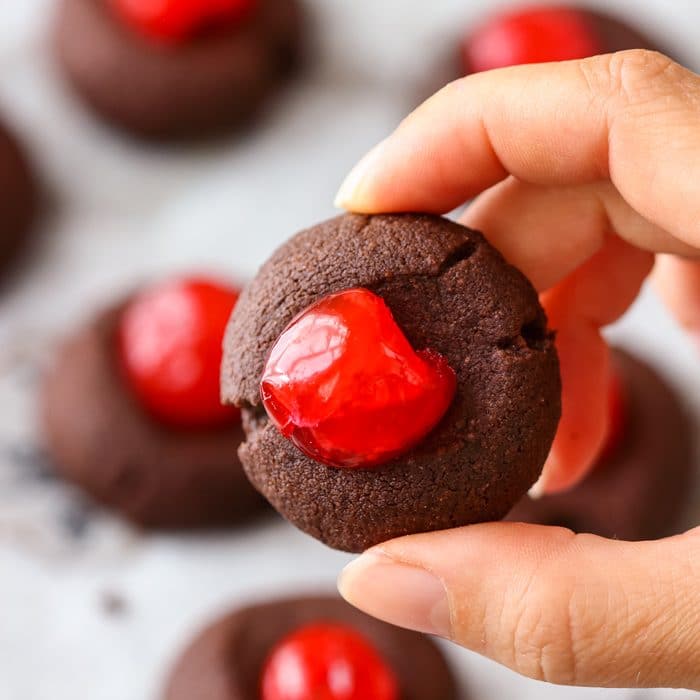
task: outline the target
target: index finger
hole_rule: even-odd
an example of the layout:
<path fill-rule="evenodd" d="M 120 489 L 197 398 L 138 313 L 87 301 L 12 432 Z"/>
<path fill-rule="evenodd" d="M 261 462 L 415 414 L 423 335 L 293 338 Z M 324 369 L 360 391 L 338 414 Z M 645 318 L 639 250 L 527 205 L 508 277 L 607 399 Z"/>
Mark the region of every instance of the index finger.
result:
<path fill-rule="evenodd" d="M 405 119 L 398 129 L 359 163 L 342 186 L 336 202 L 342 207 L 360 212 L 423 211 L 445 213 L 510 175 L 529 183 L 548 185 L 573 185 L 610 179 L 627 202 L 640 214 L 686 243 L 700 246 L 700 206 L 695 189 L 700 170 L 700 109 L 700 78 L 661 54 L 638 49 L 579 61 L 514 67 L 471 76 L 449 84 Z"/>

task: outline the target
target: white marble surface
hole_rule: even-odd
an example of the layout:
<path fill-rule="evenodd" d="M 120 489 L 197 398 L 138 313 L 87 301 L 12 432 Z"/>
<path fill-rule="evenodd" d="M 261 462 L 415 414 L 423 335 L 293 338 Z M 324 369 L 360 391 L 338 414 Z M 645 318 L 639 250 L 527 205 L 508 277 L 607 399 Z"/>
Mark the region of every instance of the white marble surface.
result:
<path fill-rule="evenodd" d="M 347 556 L 328 550 L 277 519 L 243 532 L 214 536 L 144 536 L 87 507 L 73 490 L 49 478 L 42 464 L 34 422 L 33 388 L 41 365 L 56 336 L 115 293 L 152 274 L 193 267 L 221 270 L 245 280 L 275 246 L 299 228 L 332 214 L 332 194 L 348 167 L 401 118 L 448 43 L 454 27 L 493 3 L 456 0 L 428 3 L 417 0 L 309 0 L 320 26 L 320 59 L 305 78 L 289 89 L 251 137 L 200 150 L 144 149 L 96 123 L 67 93 L 46 52 L 45 32 L 52 4 L 51 0 L 10 0 L 0 4 L 0 107 L 28 142 L 52 199 L 32 262 L 0 298 L 0 648 L 0 700 L 155 700 L 169 662 L 190 633 L 218 611 L 269 592 L 329 588 Z M 613 332 L 665 370 L 700 413 L 700 380 L 695 352 L 649 292 Z M 691 697 L 688 692 L 568 690 L 525 681 L 476 656 L 450 650 L 475 698 L 638 698 Z M 614 8 L 666 36 L 692 60 L 700 61 L 696 36 L 700 7 L 694 0 L 616 1 L 591 3 Z"/>

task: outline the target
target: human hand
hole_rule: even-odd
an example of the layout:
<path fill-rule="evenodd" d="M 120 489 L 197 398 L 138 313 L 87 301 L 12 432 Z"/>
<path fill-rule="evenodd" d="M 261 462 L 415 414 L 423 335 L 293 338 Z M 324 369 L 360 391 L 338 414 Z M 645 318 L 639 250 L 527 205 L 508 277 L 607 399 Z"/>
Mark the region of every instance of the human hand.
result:
<path fill-rule="evenodd" d="M 511 263 L 521 269 L 538 289 L 557 338 L 564 391 L 561 423 L 538 487 L 544 493 L 572 487 L 591 467 L 607 433 L 608 350 L 599 328 L 617 319 L 631 304 L 649 273 L 672 311 L 691 333 L 700 334 L 700 200 L 695 192 L 700 178 L 700 77 L 655 52 L 631 51 L 574 62 L 519 67 L 466 77 L 447 86 L 408 117 L 393 134 L 359 163 L 342 186 L 336 203 L 356 212 L 425 211 L 443 213 L 476 196 L 461 221 L 483 232 Z M 605 686 L 700 686 L 700 529 L 659 542 L 625 543 L 553 528 L 505 523 L 493 523 L 396 539 L 368 551 L 345 569 L 340 580 L 341 593 L 353 604 L 394 624 L 439 634 L 532 677 L 557 683 Z"/>

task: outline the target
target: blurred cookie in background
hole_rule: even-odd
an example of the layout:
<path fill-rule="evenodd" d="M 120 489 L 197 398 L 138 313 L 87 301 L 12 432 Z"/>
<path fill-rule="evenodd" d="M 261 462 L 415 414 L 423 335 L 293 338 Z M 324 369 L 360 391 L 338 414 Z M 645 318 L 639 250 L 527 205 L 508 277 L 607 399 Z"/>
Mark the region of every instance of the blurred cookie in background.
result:
<path fill-rule="evenodd" d="M 22 147 L 11 132 L 0 121 L 0 273 L 4 276 L 24 249 L 29 239 L 39 206 L 38 185 L 27 157 Z"/>
<path fill-rule="evenodd" d="M 297 65 L 303 47 L 304 19 L 297 0 L 166 0 L 154 3 L 142 0 L 60 0 L 54 24 L 53 43 L 56 57 L 72 85 L 88 104 L 107 121 L 146 139 L 161 140 L 193 140 L 204 139 L 230 131 L 252 120 L 264 104 Z"/>
<path fill-rule="evenodd" d="M 581 59 L 596 55 L 638 48 L 660 50 L 657 43 L 633 27 L 609 14 L 585 8 L 555 4 L 530 6 L 505 10 L 485 19 L 464 37 L 461 44 L 461 71 L 462 75 L 515 65 Z"/>
<path fill-rule="evenodd" d="M 633 541 L 660 538 L 683 530 L 691 501 L 696 471 L 693 426 L 679 398 L 654 369 L 625 351 L 615 348 L 612 355 L 612 378 L 610 386 L 610 430 L 598 463 L 587 477 L 570 491 L 534 499 L 527 496 L 510 512 L 508 520 L 567 527 L 576 532 Z"/>
<path fill-rule="evenodd" d="M 192 700 L 197 697 L 212 700 L 306 700 L 310 698 L 326 698 L 330 700 L 455 700 L 466 696 L 458 693 L 455 681 L 445 659 L 436 644 L 424 635 L 392 626 L 368 616 L 335 597 L 307 597 L 283 599 L 259 604 L 233 611 L 211 624 L 192 641 L 174 666 L 166 685 L 163 700 Z"/>
<path fill-rule="evenodd" d="M 244 521 L 264 508 L 266 504 L 249 483 L 235 454 L 243 434 L 238 410 L 220 405 L 219 376 L 223 330 L 239 295 L 237 289 L 207 278 L 177 278 L 145 289 L 98 315 L 65 341 L 45 379 L 40 407 L 47 449 L 59 473 L 101 503 L 137 525 L 147 528 L 167 529 L 224 527 Z"/>
<path fill-rule="evenodd" d="M 456 46 L 439 59 L 435 77 L 421 88 L 421 100 L 426 99 L 444 85 L 465 75 L 516 65 L 587 58 L 596 55 L 637 48 L 668 52 L 663 46 L 631 25 L 606 12 L 565 4 L 535 4 L 503 8 L 490 14 L 485 14 L 482 20 L 466 27 Z"/>

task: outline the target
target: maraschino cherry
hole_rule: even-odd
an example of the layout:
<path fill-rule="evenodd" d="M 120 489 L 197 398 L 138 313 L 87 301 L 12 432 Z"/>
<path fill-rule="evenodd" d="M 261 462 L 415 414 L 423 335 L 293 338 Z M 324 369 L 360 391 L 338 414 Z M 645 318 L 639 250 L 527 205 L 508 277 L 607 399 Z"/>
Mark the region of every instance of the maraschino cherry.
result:
<path fill-rule="evenodd" d="M 152 39 L 168 43 L 179 43 L 209 29 L 228 28 L 234 26 L 243 20 L 254 8 L 259 0 L 111 0 L 118 13 L 133 28 Z"/>
<path fill-rule="evenodd" d="M 613 456 L 624 439 L 627 423 L 627 415 L 628 411 L 624 385 L 617 372 L 612 369 L 608 386 L 608 427 L 606 437 L 598 457 L 598 464 L 603 464 Z"/>
<path fill-rule="evenodd" d="M 222 340 L 227 322 L 238 297 L 237 289 L 204 279 L 188 278 L 167 282 L 146 290 L 134 297 L 123 310 L 118 329 L 119 355 L 126 379 L 143 406 L 156 418 L 173 427 L 198 428 L 215 427 L 237 419 L 238 410 L 221 404 L 219 393 L 219 379 L 222 351 Z"/>
<path fill-rule="evenodd" d="M 456 375 L 443 356 L 431 350 L 414 350 L 398 326 L 383 299 L 366 289 L 356 288 L 329 295 L 314 304 L 294 319 L 277 340 L 268 358 L 261 381 L 261 394 L 267 413 L 282 433 L 310 457 L 329 466 L 350 468 L 375 466 L 392 459 L 414 446 L 434 428 L 449 407 L 456 389 Z"/>
<path fill-rule="evenodd" d="M 583 12 L 562 6 L 535 7 L 506 12 L 497 15 L 480 27 L 464 41 L 462 48 L 463 63 L 466 74 L 514 65 L 558 61 L 585 58 L 602 52 L 601 43 Z"/>
<path fill-rule="evenodd" d="M 352 629 L 336 623 L 318 623 L 301 628 L 284 639 L 274 648 L 264 667 L 262 678 L 262 700 L 398 700 L 398 685 L 395 675 L 373 647 L 358 633 Z"/>

